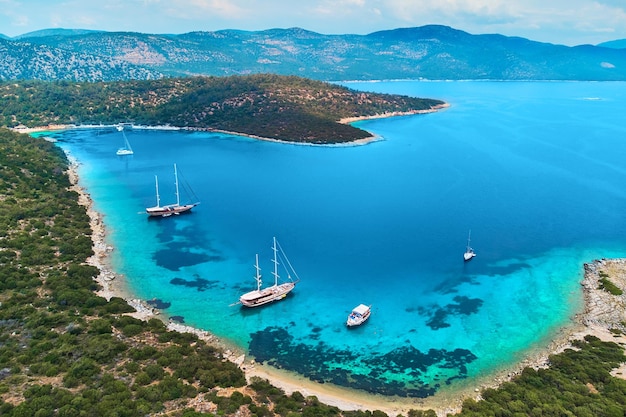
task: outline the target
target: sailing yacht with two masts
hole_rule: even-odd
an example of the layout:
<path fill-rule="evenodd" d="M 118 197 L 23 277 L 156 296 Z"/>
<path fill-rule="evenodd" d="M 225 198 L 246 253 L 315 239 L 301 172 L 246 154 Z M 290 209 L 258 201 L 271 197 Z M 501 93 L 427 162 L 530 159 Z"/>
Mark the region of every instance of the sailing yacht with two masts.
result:
<path fill-rule="evenodd" d="M 160 201 L 158 178 L 155 174 L 156 194 L 156 206 L 146 208 L 146 213 L 152 217 L 168 217 L 172 215 L 178 215 L 188 211 L 199 204 L 197 201 L 192 203 L 182 204 L 180 202 L 179 184 L 177 167 L 174 163 L 175 188 L 176 202 L 172 204 L 161 206 Z"/>
<path fill-rule="evenodd" d="M 272 249 L 274 253 L 273 261 L 274 267 L 272 274 L 274 277 L 274 285 L 262 289 L 261 270 L 258 261 L 258 253 L 256 256 L 256 261 L 255 265 L 256 273 L 254 278 L 257 284 L 257 288 L 242 295 L 239 300 L 242 305 L 248 307 L 255 307 L 260 306 L 283 299 L 295 288 L 295 284 L 299 282 L 299 278 L 285 254 L 274 236 Z M 279 275 L 278 271 L 279 261 L 280 257 L 287 272 L 289 281 L 279 284 Z M 295 275 L 296 281 L 293 280 L 291 274 Z"/>

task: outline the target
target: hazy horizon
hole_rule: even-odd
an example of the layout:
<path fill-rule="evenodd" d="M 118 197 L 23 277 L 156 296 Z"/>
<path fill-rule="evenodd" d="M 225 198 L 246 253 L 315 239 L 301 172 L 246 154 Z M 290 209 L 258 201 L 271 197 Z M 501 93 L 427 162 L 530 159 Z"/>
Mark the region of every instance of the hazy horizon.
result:
<path fill-rule="evenodd" d="M 323 34 L 352 34 L 363 35 L 377 31 L 408 27 L 417 27 L 431 24 L 448 26 L 474 34 L 499 34 L 526 38 L 534 41 L 568 45 L 596 44 L 626 38 L 626 4 L 613 0 L 552 0 L 549 5 L 539 0 L 453 0 L 445 2 L 432 2 L 424 0 L 315 0 L 304 4 L 283 0 L 174 0 L 170 1 L 152 0 L 125 2 L 118 0 L 86 2 L 74 0 L 34 0 L 30 1 L 0 0 L 0 33 L 11 38 L 35 31 L 56 28 L 96 30 L 110 32 L 135 32 L 151 34 L 180 34 L 195 31 L 243 30 L 250 31 L 296 27 Z"/>

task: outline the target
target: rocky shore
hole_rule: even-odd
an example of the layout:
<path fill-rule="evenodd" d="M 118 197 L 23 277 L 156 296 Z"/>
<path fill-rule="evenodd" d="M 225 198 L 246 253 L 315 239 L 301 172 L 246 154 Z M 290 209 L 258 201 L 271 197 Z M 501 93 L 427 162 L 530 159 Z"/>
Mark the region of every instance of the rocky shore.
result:
<path fill-rule="evenodd" d="M 581 317 L 581 324 L 591 329 L 599 327 L 605 329 L 613 330 L 612 334 L 626 333 L 626 259 L 602 259 L 584 265 L 585 271 L 585 277 L 582 283 L 585 297 L 585 310 Z M 613 295 L 608 290 L 600 288 L 602 278 L 606 278 L 624 293 L 620 295 Z"/>
<path fill-rule="evenodd" d="M 553 349 L 551 353 L 558 353 L 567 348 L 572 348 L 571 341 L 580 340 L 587 335 L 593 335 L 604 341 L 614 342 L 622 345 L 626 349 L 626 259 L 601 259 L 584 264 L 584 278 L 581 283 L 584 297 L 584 310 L 574 318 L 576 325 L 572 327 L 572 331 L 567 338 L 567 343 L 560 343 L 558 348 Z M 622 294 L 613 294 L 607 289 L 603 288 L 602 279 L 606 279 L 622 292 Z M 621 378 L 626 379 L 626 369 L 625 364 L 619 369 L 615 370 L 614 375 Z"/>
<path fill-rule="evenodd" d="M 584 265 L 585 277 L 582 283 L 585 297 L 585 311 L 580 317 L 581 323 L 585 329 L 579 334 L 575 335 L 578 339 L 586 334 L 591 334 L 605 341 L 612 341 L 626 348 L 626 259 L 602 259 Z M 603 279 L 607 279 L 620 290 L 623 294 L 614 295 L 606 289 L 601 288 Z M 618 368 L 613 370 L 612 375 L 622 379 L 626 379 L 626 362 Z"/>
<path fill-rule="evenodd" d="M 581 340 L 587 335 L 593 335 L 604 341 L 614 342 L 624 346 L 626 352 L 626 259 L 601 259 L 584 264 L 584 277 L 581 283 L 584 299 L 583 311 L 575 316 L 571 326 L 564 329 L 559 336 L 554 339 L 542 354 L 521 364 L 519 371 L 525 367 L 542 368 L 549 366 L 549 355 L 559 353 L 566 349 L 573 348 L 571 341 Z M 607 279 L 624 293 L 616 295 L 603 288 L 602 279 Z M 621 373 L 616 370 L 615 375 L 626 379 L 626 373 Z M 515 376 L 519 372 L 513 372 L 510 376 Z"/>

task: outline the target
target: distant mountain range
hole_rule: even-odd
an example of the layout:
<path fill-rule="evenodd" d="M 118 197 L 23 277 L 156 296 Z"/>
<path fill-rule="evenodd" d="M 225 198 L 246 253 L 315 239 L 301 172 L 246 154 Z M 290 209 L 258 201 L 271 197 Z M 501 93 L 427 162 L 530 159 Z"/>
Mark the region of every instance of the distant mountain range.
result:
<path fill-rule="evenodd" d="M 626 49 L 626 39 L 618 39 L 620 40 L 616 40 L 605 42 L 598 44 L 598 46 L 610 48 L 621 49 Z"/>
<path fill-rule="evenodd" d="M 430 25 L 421 27 L 390 30 L 363 35 L 325 35 L 297 28 L 256 31 L 227 30 L 212 32 L 194 32 L 178 35 L 55 29 L 34 32 L 14 38 L 0 37 L 0 80 L 25 79 L 91 81 L 105 81 L 129 79 L 153 79 L 167 76 L 208 75 L 222 76 L 239 74 L 268 73 L 300 76 L 320 80 L 420 79 L 565 80 L 626 80 L 626 50 L 623 40 L 597 46 L 585 45 L 570 47 L 499 35 L 474 35 L 445 26 Z"/>

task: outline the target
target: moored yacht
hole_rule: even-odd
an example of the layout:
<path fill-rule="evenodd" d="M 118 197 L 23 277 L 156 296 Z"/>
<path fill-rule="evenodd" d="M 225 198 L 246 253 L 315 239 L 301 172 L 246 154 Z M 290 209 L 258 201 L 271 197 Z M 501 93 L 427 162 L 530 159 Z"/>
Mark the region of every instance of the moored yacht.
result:
<path fill-rule="evenodd" d="M 254 278 L 257 284 L 257 288 L 242 295 L 239 300 L 242 305 L 246 307 L 255 307 L 263 305 L 283 299 L 295 288 L 295 284 L 299 281 L 298 277 L 275 237 L 274 236 L 272 249 L 274 253 L 273 261 L 274 267 L 272 274 L 274 277 L 274 285 L 262 289 L 262 282 L 259 264 L 258 263 L 258 253 L 256 256 L 256 261 L 255 265 L 256 273 Z M 287 271 L 289 281 L 279 284 L 279 275 L 278 271 L 279 261 L 280 256 Z M 291 273 L 296 277 L 296 281 L 292 280 Z"/>
<path fill-rule="evenodd" d="M 468 235 L 468 238 L 466 250 L 463 256 L 464 257 L 464 261 L 466 262 L 472 259 L 476 256 L 476 254 L 473 249 L 470 245 L 470 243 L 471 229 Z"/>
<path fill-rule="evenodd" d="M 175 188 L 176 202 L 168 205 L 160 206 L 160 200 L 158 178 L 159 177 L 155 176 L 156 192 L 156 206 L 146 208 L 146 213 L 152 217 L 168 217 L 172 215 L 178 215 L 188 211 L 199 204 L 198 202 L 183 204 L 180 203 L 180 199 L 178 175 L 176 164 L 174 164 Z"/>
<path fill-rule="evenodd" d="M 128 140 L 125 134 L 123 125 L 119 125 L 115 128 L 122 133 L 124 140 L 124 146 L 120 148 L 116 151 L 116 155 L 120 156 L 133 155 L 134 153 Z"/>
<path fill-rule="evenodd" d="M 364 304 L 360 304 L 352 310 L 347 319 L 346 326 L 351 327 L 358 326 L 364 323 L 370 317 L 371 311 L 371 307 Z"/>

